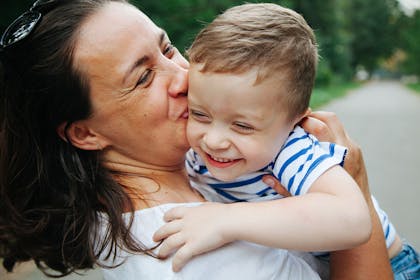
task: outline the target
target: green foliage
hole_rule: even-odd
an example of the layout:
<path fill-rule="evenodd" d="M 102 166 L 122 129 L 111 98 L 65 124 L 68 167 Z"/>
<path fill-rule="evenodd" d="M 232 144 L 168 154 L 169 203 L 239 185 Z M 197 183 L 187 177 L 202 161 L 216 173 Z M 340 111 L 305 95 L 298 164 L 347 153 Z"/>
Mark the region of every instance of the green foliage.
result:
<path fill-rule="evenodd" d="M 310 107 L 313 109 L 318 109 L 323 106 L 327 104 L 334 99 L 341 97 L 348 93 L 349 90 L 354 89 L 360 86 L 360 83 L 349 82 L 347 83 L 340 83 L 328 86 L 316 87 L 313 91 L 310 102 Z"/>
<path fill-rule="evenodd" d="M 405 27 L 402 33 L 403 43 L 404 41 L 404 47 L 406 58 L 403 64 L 404 71 L 407 73 L 414 74 L 420 76 L 420 11 L 418 10 L 409 18 L 405 18 Z"/>
<path fill-rule="evenodd" d="M 317 70 L 317 74 L 315 84 L 316 87 L 323 87 L 327 86 L 331 84 L 333 80 L 333 73 L 329 64 L 328 60 L 326 59 L 327 58 L 323 59 L 319 62 Z"/>
<path fill-rule="evenodd" d="M 353 0 L 349 6 L 349 29 L 353 36 L 351 44 L 351 48 L 353 52 L 353 58 L 352 65 L 354 69 L 357 66 L 364 66 L 370 73 L 376 68 L 380 59 L 391 55 L 396 48 L 397 34 L 394 24 L 399 13 L 396 12 L 397 0 Z"/>
<path fill-rule="evenodd" d="M 327 65 L 331 68 L 329 73 L 335 73 L 335 75 L 340 76 L 340 79 L 347 80 L 351 78 L 352 72 L 350 65 L 351 52 L 349 44 L 349 37 L 346 30 L 345 4 L 348 1 L 342 0 L 316 0 L 314 1 L 302 0 L 293 1 L 292 8 L 301 13 L 308 22 L 311 27 L 315 30 L 319 47 L 319 51 L 321 58 L 327 61 Z M 320 70 L 322 71 L 326 68 L 320 64 Z M 320 76 L 323 77 L 325 73 L 321 73 Z"/>
<path fill-rule="evenodd" d="M 269 1 L 294 9 L 303 15 L 310 25 L 315 29 L 321 57 L 317 79 L 317 85 L 326 85 L 337 80 L 347 81 L 351 79 L 357 66 L 363 66 L 369 71 L 376 69 L 379 63 L 392 54 L 396 48 L 401 49 L 408 56 L 403 68 L 406 72 L 419 74 L 420 48 L 420 41 L 419 12 L 411 17 L 403 17 L 402 12 L 398 8 L 397 0 L 279 0 L 277 1 Z M 159 26 L 166 30 L 175 46 L 182 52 L 190 45 L 194 37 L 203 26 L 213 20 L 215 16 L 229 7 L 247 2 L 261 2 L 261 0 L 134 0 L 130 1 L 137 6 L 145 13 Z M 25 10 L 29 8 L 34 0 L 2 0 L 0 7 L 0 27 L 2 31 L 15 18 Z M 396 32 L 403 28 L 403 32 Z"/>
<path fill-rule="evenodd" d="M 412 89 L 418 94 L 420 94 L 420 83 L 411 83 L 407 85 L 408 87 Z"/>
<path fill-rule="evenodd" d="M 167 1 L 145 0 L 140 1 L 131 1 L 135 4 L 155 22 L 159 26 L 166 30 L 175 45 L 179 48 L 181 52 L 187 48 L 202 25 L 200 22 L 209 22 L 213 19 L 215 15 L 222 11 L 215 5 L 208 5 L 208 1 L 202 0 L 195 0 L 187 1 L 179 0 Z"/>
<path fill-rule="evenodd" d="M 243 4 L 244 0 L 136 0 L 130 1 L 137 6 L 155 22 L 159 26 L 163 28 L 169 35 L 174 45 L 182 52 L 187 49 L 192 42 L 195 36 L 203 26 L 210 22 L 219 14 L 229 7 L 236 5 Z M 249 2 L 259 2 L 256 0 L 252 1 L 246 1 Z"/>

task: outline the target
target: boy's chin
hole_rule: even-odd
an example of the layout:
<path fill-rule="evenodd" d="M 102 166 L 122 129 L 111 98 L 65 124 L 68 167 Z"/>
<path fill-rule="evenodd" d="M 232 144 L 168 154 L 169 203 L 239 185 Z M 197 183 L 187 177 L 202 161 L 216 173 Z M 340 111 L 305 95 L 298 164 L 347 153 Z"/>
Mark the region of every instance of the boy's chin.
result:
<path fill-rule="evenodd" d="M 211 172 L 213 171 L 210 168 L 209 171 L 212 175 L 215 178 L 220 181 L 225 182 L 231 182 L 235 180 L 239 177 L 243 175 L 244 174 L 233 174 L 233 173 L 226 170 L 226 172 L 220 172 L 220 170 Z"/>

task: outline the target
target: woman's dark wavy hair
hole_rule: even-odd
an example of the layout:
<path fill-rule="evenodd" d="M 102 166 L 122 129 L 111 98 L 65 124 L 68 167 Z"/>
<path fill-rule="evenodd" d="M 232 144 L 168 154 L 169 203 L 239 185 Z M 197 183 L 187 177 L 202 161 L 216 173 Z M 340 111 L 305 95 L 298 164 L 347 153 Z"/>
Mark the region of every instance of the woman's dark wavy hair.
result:
<path fill-rule="evenodd" d="M 73 54 L 80 27 L 87 18 L 109 1 L 127 2 L 123 0 L 62 0 L 56 7 L 44 14 L 41 22 L 29 36 L 21 41 L 0 51 L 0 197 L 0 256 L 6 269 L 10 272 L 16 262 L 31 260 L 48 276 L 63 276 L 79 269 L 92 268 L 94 264 L 101 264 L 98 260 L 100 254 L 115 258 L 115 250 L 122 246 L 133 251 L 144 251 L 129 233 L 131 222 L 127 224 L 121 214 L 128 209 L 133 211 L 133 205 L 121 186 L 113 180 L 109 170 L 101 166 L 101 152 L 79 150 L 57 135 L 57 126 L 88 118 L 91 113 L 88 80 L 74 67 Z M 99 237 L 101 212 L 106 214 L 109 222 L 104 234 Z"/>

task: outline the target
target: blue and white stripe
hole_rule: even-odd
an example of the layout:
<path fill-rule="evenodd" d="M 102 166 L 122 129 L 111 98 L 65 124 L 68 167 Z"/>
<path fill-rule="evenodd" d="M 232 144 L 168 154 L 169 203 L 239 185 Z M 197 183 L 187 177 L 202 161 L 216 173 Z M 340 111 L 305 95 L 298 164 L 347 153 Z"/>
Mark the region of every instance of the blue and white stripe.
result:
<path fill-rule="evenodd" d="M 208 200 L 223 202 L 256 201 L 279 198 L 279 195 L 272 189 L 263 183 L 261 179 L 265 174 L 272 174 L 277 177 L 282 184 L 294 195 L 298 195 L 306 193 L 314 181 L 329 168 L 335 165 L 342 164 L 347 150 L 343 147 L 330 143 L 320 142 L 313 136 L 307 133 L 301 127 L 296 127 L 286 141 L 281 150 L 274 158 L 274 160 L 261 170 L 241 176 L 234 181 L 230 182 L 219 181 L 212 176 L 199 156 L 191 150 L 187 154 L 186 166 L 191 179 L 192 186 L 209 195 Z M 212 192 L 206 189 L 211 186 Z"/>
<path fill-rule="evenodd" d="M 288 189 L 291 194 L 296 196 L 307 193 L 314 181 L 326 171 L 330 168 L 336 165 L 343 165 L 345 156 L 347 151 L 346 148 L 332 143 L 318 141 L 314 136 L 305 132 L 302 128 L 297 126 L 291 133 L 279 152 L 274 158 L 274 160 L 261 170 L 249 174 L 243 175 L 231 182 L 224 182 L 216 179 L 210 174 L 203 161 L 194 151 L 190 150 L 187 154 L 186 166 L 190 179 L 191 185 L 201 193 L 206 199 L 210 201 L 227 203 L 245 201 L 260 201 L 277 199 L 282 197 L 271 188 L 264 184 L 261 179 L 264 175 L 269 174 L 273 175 L 279 179 L 280 183 Z M 375 199 L 374 201 L 376 209 L 381 220 L 386 238 L 387 246 L 391 245 L 395 238 L 396 233 L 385 212 L 380 209 Z"/>

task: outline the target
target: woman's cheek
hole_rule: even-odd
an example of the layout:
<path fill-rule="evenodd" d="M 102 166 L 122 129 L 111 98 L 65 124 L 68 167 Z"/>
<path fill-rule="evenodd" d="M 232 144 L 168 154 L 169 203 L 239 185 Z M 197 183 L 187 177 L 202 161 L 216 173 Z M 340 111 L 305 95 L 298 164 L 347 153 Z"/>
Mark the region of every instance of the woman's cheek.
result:
<path fill-rule="evenodd" d="M 186 132 L 187 138 L 188 141 L 191 146 L 194 144 L 196 137 L 196 133 L 198 128 L 197 125 L 195 125 L 193 120 L 189 117 L 186 128 Z"/>
<path fill-rule="evenodd" d="M 200 146 L 200 144 L 205 136 L 207 131 L 208 131 L 209 126 L 205 123 L 203 123 L 193 119 L 189 120 L 187 126 L 187 138 L 191 146 Z"/>

